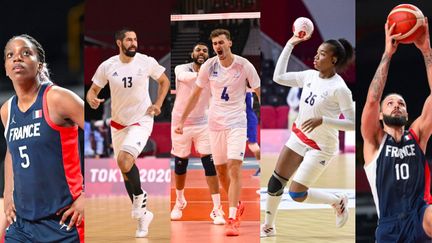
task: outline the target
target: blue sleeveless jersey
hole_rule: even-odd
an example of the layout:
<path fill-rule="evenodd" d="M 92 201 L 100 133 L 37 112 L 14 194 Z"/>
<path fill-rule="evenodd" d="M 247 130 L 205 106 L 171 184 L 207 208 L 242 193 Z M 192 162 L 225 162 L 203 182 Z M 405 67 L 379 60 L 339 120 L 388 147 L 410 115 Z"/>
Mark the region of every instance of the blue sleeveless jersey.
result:
<path fill-rule="evenodd" d="M 9 100 L 9 108 L 8 121 L 5 128 L 5 136 L 12 159 L 14 178 L 14 199 L 17 215 L 31 221 L 36 220 L 54 215 L 58 210 L 71 204 L 81 194 L 83 181 L 80 166 L 78 136 L 78 127 L 61 127 L 53 123 L 49 118 L 46 100 L 46 94 L 51 87 L 51 83 L 43 83 L 39 91 L 37 98 L 33 105 L 25 112 L 20 111 L 18 107 L 18 100 L 16 95 Z"/>
<path fill-rule="evenodd" d="M 411 130 L 405 131 L 401 141 L 397 143 L 390 135 L 386 134 L 381 144 L 376 160 L 371 162 L 365 169 L 372 191 L 380 219 L 397 216 L 418 209 L 426 204 L 426 200 L 430 197 L 430 193 L 428 183 L 430 183 L 430 167 L 427 163 L 424 153 L 419 146 L 416 134 Z"/>

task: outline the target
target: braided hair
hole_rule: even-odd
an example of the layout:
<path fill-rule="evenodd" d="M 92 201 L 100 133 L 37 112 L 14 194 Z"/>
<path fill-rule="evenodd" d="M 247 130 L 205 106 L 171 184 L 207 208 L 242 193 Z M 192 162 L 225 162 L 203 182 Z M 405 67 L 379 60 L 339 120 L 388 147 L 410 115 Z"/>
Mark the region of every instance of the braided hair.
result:
<path fill-rule="evenodd" d="M 42 63 L 42 67 L 38 72 L 37 77 L 40 82 L 50 81 L 50 75 L 49 71 L 48 66 L 45 60 L 46 56 L 45 57 L 45 52 L 42 46 L 36 39 L 31 36 L 27 34 L 22 34 L 20 35 L 14 36 L 10 39 L 9 40 L 6 45 L 13 40 L 17 38 L 22 38 L 26 39 L 32 43 L 35 47 L 37 52 L 37 57 L 38 61 Z"/>

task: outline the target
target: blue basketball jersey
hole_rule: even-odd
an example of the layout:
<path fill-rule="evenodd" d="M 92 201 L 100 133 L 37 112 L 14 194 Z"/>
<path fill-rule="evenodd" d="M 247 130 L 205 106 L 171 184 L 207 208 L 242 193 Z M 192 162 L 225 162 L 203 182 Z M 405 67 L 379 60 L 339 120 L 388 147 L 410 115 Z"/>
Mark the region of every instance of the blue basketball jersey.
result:
<path fill-rule="evenodd" d="M 365 168 L 380 219 L 396 216 L 418 209 L 426 205 L 425 198 L 429 198 L 429 193 L 427 189 L 425 175 L 429 176 L 427 163 L 424 153 L 418 145 L 416 134 L 411 130 L 405 132 L 400 142 L 396 142 L 393 137 L 387 134 L 384 137 L 379 149 L 376 159 Z"/>
<path fill-rule="evenodd" d="M 5 127 L 5 136 L 12 159 L 14 178 L 14 199 L 17 215 L 25 219 L 33 221 L 53 215 L 60 209 L 71 204 L 81 194 L 83 181 L 80 166 L 78 136 L 78 127 L 61 127 L 55 124 L 50 120 L 46 100 L 46 95 L 52 84 L 44 82 L 39 91 L 36 100 L 28 110 L 23 113 L 18 107 L 18 98 L 14 95 L 8 102 L 8 121 Z"/>

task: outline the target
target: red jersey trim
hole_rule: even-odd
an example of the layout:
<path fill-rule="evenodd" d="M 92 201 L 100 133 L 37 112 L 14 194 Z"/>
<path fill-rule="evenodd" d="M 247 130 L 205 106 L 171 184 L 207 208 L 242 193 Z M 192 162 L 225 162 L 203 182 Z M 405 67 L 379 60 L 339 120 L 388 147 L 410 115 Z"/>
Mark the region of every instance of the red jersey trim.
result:
<path fill-rule="evenodd" d="M 43 97 L 43 117 L 50 127 L 57 131 L 78 131 L 78 127 L 77 125 L 70 127 L 63 127 L 56 124 L 50 119 L 48 107 L 47 102 L 47 95 L 48 91 L 54 86 L 48 86 L 44 92 Z"/>
<path fill-rule="evenodd" d="M 85 226 L 84 221 L 85 221 L 84 218 L 83 218 L 80 225 L 77 228 L 78 233 L 80 240 L 80 242 L 84 243 L 85 242 L 84 239 Z"/>
<path fill-rule="evenodd" d="M 421 144 L 419 142 L 419 140 L 417 135 L 412 128 L 410 128 L 409 131 L 413 136 L 417 143 L 417 144 Z"/>
<path fill-rule="evenodd" d="M 426 159 L 425 168 L 425 184 L 424 199 L 428 204 L 432 204 L 431 186 L 431 168 L 429 168 L 429 165 L 427 160 Z"/>
<path fill-rule="evenodd" d="M 292 130 L 302 142 L 311 147 L 318 150 L 321 150 L 317 143 L 313 140 L 308 138 L 301 130 L 297 128 L 295 123 L 293 123 Z"/>
<path fill-rule="evenodd" d="M 68 127 L 62 127 L 52 122 L 49 115 L 46 96 L 49 90 L 52 86 L 46 87 L 43 97 L 43 115 L 45 120 L 50 127 L 60 133 L 61 148 L 62 154 L 62 160 L 66 179 L 73 201 L 82 193 L 83 177 L 81 171 L 79 152 L 78 135 L 78 126 Z"/>
<path fill-rule="evenodd" d="M 112 120 L 110 122 L 110 126 L 111 126 L 116 129 L 119 130 L 126 128 L 128 126 L 125 126 Z M 136 123 L 129 125 L 132 126 L 140 126 L 140 125 L 137 121 Z"/>

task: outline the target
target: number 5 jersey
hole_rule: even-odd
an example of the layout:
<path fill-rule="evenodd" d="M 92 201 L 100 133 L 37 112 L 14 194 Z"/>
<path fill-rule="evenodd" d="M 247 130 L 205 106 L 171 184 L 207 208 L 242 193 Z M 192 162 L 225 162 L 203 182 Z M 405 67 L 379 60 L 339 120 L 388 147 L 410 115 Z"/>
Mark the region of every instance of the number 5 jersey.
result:
<path fill-rule="evenodd" d="M 48 83 L 42 83 L 38 93 L 36 100 L 27 111 L 23 112 L 19 109 L 17 95 L 8 100 L 8 118 L 5 128 L 5 136 L 10 154 L 11 154 L 14 177 L 14 201 L 17 215 L 25 219 L 32 221 L 52 216 L 59 210 L 71 204 L 82 193 L 83 179 L 80 166 L 78 136 L 78 126 L 62 127 L 55 124 L 50 120 L 46 96 L 52 84 Z"/>

